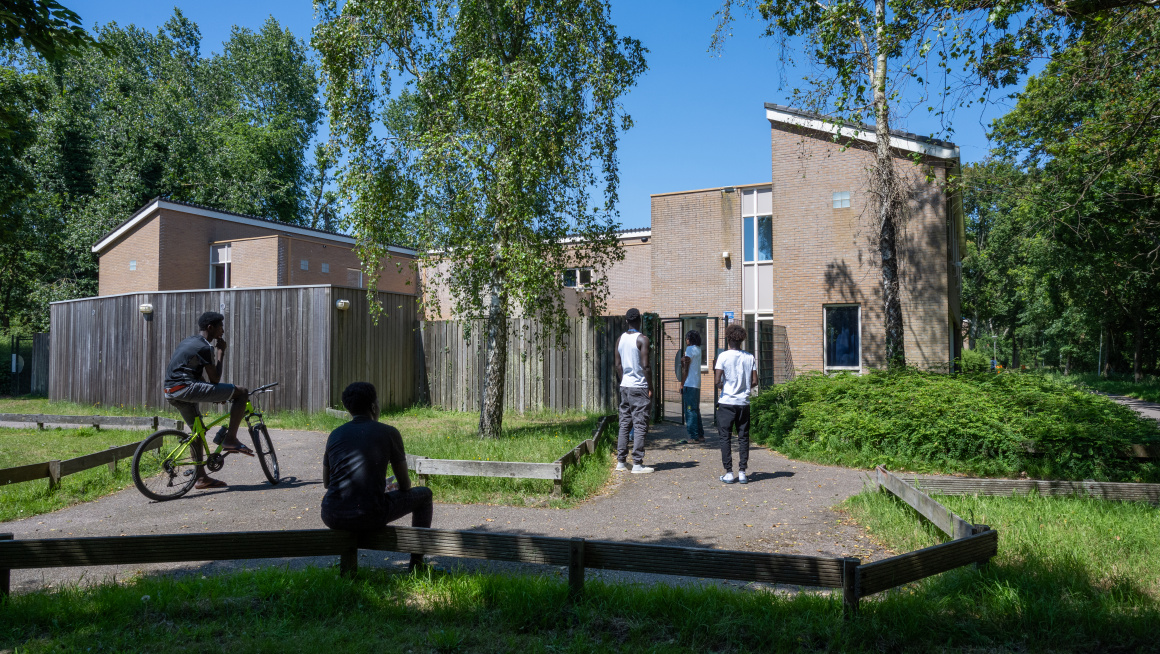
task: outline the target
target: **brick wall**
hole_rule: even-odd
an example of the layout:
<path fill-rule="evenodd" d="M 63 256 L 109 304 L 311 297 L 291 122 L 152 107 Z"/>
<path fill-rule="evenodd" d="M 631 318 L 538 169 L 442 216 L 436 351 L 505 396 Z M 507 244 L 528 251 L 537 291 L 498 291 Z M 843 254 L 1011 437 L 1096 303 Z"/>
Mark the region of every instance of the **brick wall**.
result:
<path fill-rule="evenodd" d="M 650 236 L 647 242 L 641 242 L 641 236 L 629 237 L 621 239 L 625 255 L 623 260 L 613 265 L 606 273 L 609 289 L 604 315 L 622 315 L 630 308 L 635 307 L 643 312 L 652 310 L 652 258 L 653 242 Z"/>
<path fill-rule="evenodd" d="M 133 292 L 152 291 L 157 289 L 161 266 L 158 243 L 160 221 L 158 217 L 153 217 L 144 221 L 134 230 L 126 235 L 99 257 L 99 295 L 110 295 Z M 136 270 L 130 270 L 130 261 L 136 261 Z"/>
<path fill-rule="evenodd" d="M 236 287 L 262 287 L 279 285 L 280 241 L 282 237 L 272 235 L 250 239 L 235 240 L 231 242 L 231 262 L 230 285 Z"/>
<path fill-rule="evenodd" d="M 161 257 L 163 264 L 157 290 L 174 290 L 203 289 L 209 287 L 210 244 L 218 242 L 269 236 L 276 234 L 276 230 L 232 222 L 169 209 L 161 209 L 159 243 Z"/>
<path fill-rule="evenodd" d="M 873 154 L 853 147 L 844 151 L 824 137 L 819 138 L 776 124 L 771 127 L 772 145 L 774 298 L 774 321 L 786 327 L 795 368 L 821 369 L 823 364 L 823 305 L 830 303 L 856 303 L 862 306 L 863 366 L 881 367 L 885 364 L 881 274 L 869 239 L 876 231 L 867 190 L 867 169 L 873 162 Z M 910 216 L 899 241 L 903 314 L 907 363 L 924 367 L 945 367 L 951 358 L 947 290 L 947 244 L 946 203 L 940 188 L 922 180 L 923 171 L 901 158 L 895 163 L 909 178 L 914 190 Z M 833 209 L 832 192 L 850 191 L 851 208 Z M 944 170 L 935 167 L 936 176 L 942 177 Z"/>

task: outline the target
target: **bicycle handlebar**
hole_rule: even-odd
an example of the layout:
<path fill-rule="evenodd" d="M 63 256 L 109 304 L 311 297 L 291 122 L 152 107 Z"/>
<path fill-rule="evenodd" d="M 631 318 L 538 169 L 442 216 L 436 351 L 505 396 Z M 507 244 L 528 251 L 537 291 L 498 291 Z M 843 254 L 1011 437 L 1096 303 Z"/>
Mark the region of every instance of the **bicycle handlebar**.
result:
<path fill-rule="evenodd" d="M 253 395 L 264 392 L 269 392 L 269 389 L 279 384 L 279 382 L 273 382 L 250 391 L 249 395 Z"/>

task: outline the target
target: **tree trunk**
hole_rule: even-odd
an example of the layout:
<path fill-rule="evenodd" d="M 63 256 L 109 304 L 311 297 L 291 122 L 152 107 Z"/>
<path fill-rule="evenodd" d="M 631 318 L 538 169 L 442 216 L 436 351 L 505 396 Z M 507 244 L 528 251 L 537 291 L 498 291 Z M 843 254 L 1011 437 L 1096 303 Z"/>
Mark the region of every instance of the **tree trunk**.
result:
<path fill-rule="evenodd" d="M 1133 365 L 1134 381 L 1138 383 L 1143 380 L 1142 364 L 1144 337 L 1144 321 L 1138 313 L 1134 320 L 1134 348 Z"/>
<path fill-rule="evenodd" d="M 507 320 L 506 293 L 498 273 L 494 273 L 490 291 L 490 301 L 487 319 L 487 346 L 482 406 L 479 427 L 480 438 L 497 438 L 501 435 L 503 415 L 508 333 Z"/>
<path fill-rule="evenodd" d="M 897 233 L 902 211 L 899 185 L 890 146 L 889 107 L 886 91 L 887 57 L 889 48 L 886 31 L 886 0 L 875 0 L 875 25 L 877 49 L 873 82 L 876 129 L 876 153 L 875 170 L 871 177 L 871 193 L 877 198 L 877 217 L 879 221 L 878 245 L 881 262 L 886 356 L 888 369 L 898 369 L 905 366 L 904 332 L 900 298 L 899 269 L 897 250 Z"/>

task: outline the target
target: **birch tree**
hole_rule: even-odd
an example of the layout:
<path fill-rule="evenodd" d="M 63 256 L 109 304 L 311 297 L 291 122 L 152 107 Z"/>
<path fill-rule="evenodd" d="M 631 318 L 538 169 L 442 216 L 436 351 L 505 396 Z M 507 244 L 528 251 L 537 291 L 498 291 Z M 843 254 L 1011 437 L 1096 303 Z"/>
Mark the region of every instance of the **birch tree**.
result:
<path fill-rule="evenodd" d="M 585 314 L 598 315 L 608 290 L 599 272 L 623 257 L 617 237 L 618 134 L 632 124 L 619 101 L 645 69 L 644 48 L 634 39 L 619 36 L 601 0 L 392 0 L 315 3 L 321 19 L 313 40 L 320 55 L 333 134 L 348 155 L 339 179 L 349 204 L 348 227 L 357 235 L 365 267 L 376 269 L 390 242 L 416 247 L 425 278 L 424 299 L 430 303 L 446 288 L 456 317 L 486 322 L 485 388 L 480 420 L 481 437 L 498 437 L 502 424 L 509 314 L 516 310 L 543 320 L 556 334 L 567 330 L 561 275 L 566 267 L 594 268 L 592 292 L 582 303 Z"/>

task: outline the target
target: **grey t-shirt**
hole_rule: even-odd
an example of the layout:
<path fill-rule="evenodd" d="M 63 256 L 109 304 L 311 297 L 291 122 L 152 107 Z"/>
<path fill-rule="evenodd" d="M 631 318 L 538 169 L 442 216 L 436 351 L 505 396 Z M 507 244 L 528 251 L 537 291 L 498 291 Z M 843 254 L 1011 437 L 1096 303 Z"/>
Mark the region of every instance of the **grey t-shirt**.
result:
<path fill-rule="evenodd" d="M 202 335 L 194 335 L 181 341 L 175 351 L 166 369 L 165 380 L 165 386 L 169 387 L 181 383 L 185 383 L 202 380 L 204 365 L 213 364 L 215 359 L 214 348 Z"/>

